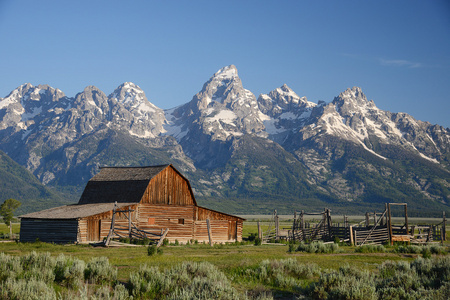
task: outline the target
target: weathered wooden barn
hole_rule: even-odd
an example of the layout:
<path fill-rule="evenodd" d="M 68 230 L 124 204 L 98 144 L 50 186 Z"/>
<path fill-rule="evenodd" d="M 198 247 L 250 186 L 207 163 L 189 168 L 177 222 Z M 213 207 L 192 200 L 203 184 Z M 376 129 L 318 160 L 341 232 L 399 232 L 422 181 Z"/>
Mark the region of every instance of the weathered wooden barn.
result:
<path fill-rule="evenodd" d="M 81 243 L 100 241 L 107 237 L 111 229 L 111 224 L 114 214 L 114 226 L 118 231 L 122 230 L 126 234 L 132 223 L 138 230 L 157 233 L 170 229 L 165 237 L 171 242 L 178 240 L 181 244 L 191 240 L 202 242 L 211 241 L 208 233 L 208 222 L 210 230 L 211 238 L 214 243 L 242 241 L 242 227 L 244 219 L 231 215 L 198 206 L 189 182 L 182 174 L 171 165 L 143 167 L 105 167 L 88 182 L 80 199 L 77 204 L 58 207 L 21 216 L 20 242 L 32 242 L 38 239 L 45 242 L 64 243 L 76 242 Z"/>

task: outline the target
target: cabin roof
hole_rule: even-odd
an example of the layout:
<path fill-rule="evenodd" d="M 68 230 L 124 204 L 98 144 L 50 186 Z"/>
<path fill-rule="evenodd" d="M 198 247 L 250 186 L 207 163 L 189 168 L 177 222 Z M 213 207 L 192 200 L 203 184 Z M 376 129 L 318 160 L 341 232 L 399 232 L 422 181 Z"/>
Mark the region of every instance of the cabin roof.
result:
<path fill-rule="evenodd" d="M 139 203 L 145 191 L 149 184 L 150 180 L 162 171 L 172 165 L 164 165 L 141 167 L 101 167 L 99 173 L 89 180 L 79 201 L 78 204 L 101 203 Z"/>
<path fill-rule="evenodd" d="M 81 205 L 75 204 L 57 207 L 37 212 L 27 214 L 20 217 L 20 218 L 43 219 L 76 219 L 95 215 L 114 210 L 114 203 L 102 203 L 100 204 L 96 203 L 94 204 L 85 204 Z M 137 204 L 135 203 L 118 203 L 116 208 L 119 208 Z"/>

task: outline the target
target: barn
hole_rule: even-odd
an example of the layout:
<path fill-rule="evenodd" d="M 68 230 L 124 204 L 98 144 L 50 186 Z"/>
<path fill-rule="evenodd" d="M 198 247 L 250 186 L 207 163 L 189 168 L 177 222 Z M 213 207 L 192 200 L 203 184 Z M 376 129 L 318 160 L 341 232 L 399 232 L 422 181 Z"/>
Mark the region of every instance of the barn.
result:
<path fill-rule="evenodd" d="M 78 203 L 32 213 L 21 216 L 20 242 L 33 242 L 37 240 L 58 243 L 86 243 L 100 241 L 107 237 L 113 227 L 116 233 L 131 234 L 131 226 L 138 232 L 159 234 L 167 230 L 166 238 L 171 242 L 185 243 L 192 240 L 216 243 L 242 241 L 242 227 L 244 219 L 235 216 L 198 206 L 189 182 L 172 164 L 165 165 L 142 167 L 102 167 L 99 173 L 89 180 Z"/>

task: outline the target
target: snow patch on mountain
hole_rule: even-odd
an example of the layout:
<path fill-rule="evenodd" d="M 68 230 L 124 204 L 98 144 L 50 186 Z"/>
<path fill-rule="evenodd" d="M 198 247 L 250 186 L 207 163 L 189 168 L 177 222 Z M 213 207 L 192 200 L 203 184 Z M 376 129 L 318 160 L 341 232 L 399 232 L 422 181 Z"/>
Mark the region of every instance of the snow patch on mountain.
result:
<path fill-rule="evenodd" d="M 218 113 L 211 117 L 207 117 L 205 120 L 206 123 L 218 122 L 221 121 L 227 124 L 229 124 L 235 126 L 236 126 L 234 122 L 236 120 L 237 116 L 233 111 L 229 110 L 222 110 L 218 112 Z"/>

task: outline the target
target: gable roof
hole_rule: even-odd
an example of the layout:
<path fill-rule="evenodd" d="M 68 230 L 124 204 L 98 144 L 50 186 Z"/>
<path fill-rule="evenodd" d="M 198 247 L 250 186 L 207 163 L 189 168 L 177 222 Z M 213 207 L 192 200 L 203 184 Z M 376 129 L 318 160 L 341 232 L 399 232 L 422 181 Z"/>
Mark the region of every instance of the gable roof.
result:
<path fill-rule="evenodd" d="M 170 164 L 163 165 L 142 167 L 101 167 L 99 173 L 89 180 L 78 203 L 79 205 L 83 204 L 104 203 L 139 203 L 143 196 L 151 180 L 157 175 L 165 169 L 169 167 L 173 168 L 187 183 L 195 205 L 196 203 L 189 181 Z"/>
<path fill-rule="evenodd" d="M 114 203 L 103 203 L 101 204 L 87 204 L 81 205 L 75 204 L 57 207 L 41 211 L 35 212 L 20 216 L 21 219 L 31 218 L 32 219 L 76 219 L 91 216 L 110 211 L 114 209 Z M 135 205 L 135 203 L 121 203 L 117 204 L 116 208 L 121 208 L 126 206 Z"/>
<path fill-rule="evenodd" d="M 138 203 L 141 199 L 151 179 L 170 165 L 158 165 L 160 166 L 136 167 L 101 167 L 99 173 L 89 180 L 78 203 L 79 204 L 106 203 Z"/>

